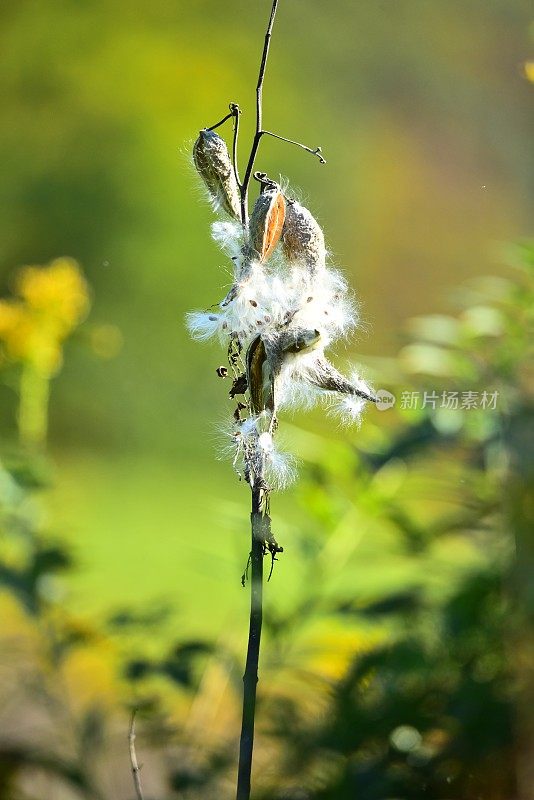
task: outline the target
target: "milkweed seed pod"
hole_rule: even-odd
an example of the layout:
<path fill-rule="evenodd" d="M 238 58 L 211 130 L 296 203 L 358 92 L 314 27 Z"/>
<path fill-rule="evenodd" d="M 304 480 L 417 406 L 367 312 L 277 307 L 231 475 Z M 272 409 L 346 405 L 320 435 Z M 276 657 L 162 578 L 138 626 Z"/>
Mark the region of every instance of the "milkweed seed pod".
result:
<path fill-rule="evenodd" d="M 257 336 L 252 342 L 247 350 L 246 359 L 247 381 L 250 398 L 251 409 L 254 414 L 259 415 L 265 411 L 274 412 L 274 399 L 273 376 L 263 340 L 261 336 Z"/>
<path fill-rule="evenodd" d="M 331 364 L 325 359 L 318 359 L 311 369 L 308 372 L 307 378 L 311 384 L 324 391 L 358 397 L 369 402 L 376 403 L 376 398 L 372 393 L 368 386 L 361 380 L 349 380 L 344 376 Z"/>
<path fill-rule="evenodd" d="M 309 210 L 297 202 L 287 199 L 285 219 L 282 235 L 282 246 L 285 257 L 290 264 L 300 264 L 305 265 L 312 275 L 318 271 L 325 268 L 326 252 L 323 231 Z"/>
<path fill-rule="evenodd" d="M 269 181 L 264 183 L 264 187 L 255 204 L 249 221 L 250 247 L 252 251 L 261 262 L 267 261 L 278 243 L 283 229 L 286 210 L 286 202 L 278 184 Z"/>
<path fill-rule="evenodd" d="M 196 168 L 207 188 L 213 203 L 217 210 L 221 209 L 235 219 L 240 221 L 240 196 L 239 189 L 228 150 L 224 140 L 216 133 L 207 129 L 201 130 L 193 148 L 193 157 Z"/>
<path fill-rule="evenodd" d="M 284 364 L 300 356 L 311 352 L 322 346 L 323 341 L 320 331 L 316 329 L 306 329 L 298 327 L 278 331 L 273 335 L 266 335 L 264 344 L 267 357 L 271 366 L 271 372 L 276 379 Z"/>

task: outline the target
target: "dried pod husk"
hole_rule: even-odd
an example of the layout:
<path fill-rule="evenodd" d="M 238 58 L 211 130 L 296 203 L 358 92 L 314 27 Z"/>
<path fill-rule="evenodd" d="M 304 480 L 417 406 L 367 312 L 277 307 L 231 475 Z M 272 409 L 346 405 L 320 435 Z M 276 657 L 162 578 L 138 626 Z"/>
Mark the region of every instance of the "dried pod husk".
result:
<path fill-rule="evenodd" d="M 266 336 L 265 343 L 265 348 L 267 356 L 271 365 L 271 370 L 274 376 L 277 376 L 284 362 L 291 358 L 300 354 L 308 353 L 322 346 L 322 337 L 320 331 L 316 329 L 308 329 L 299 327 L 279 331 L 273 336 Z"/>
<path fill-rule="evenodd" d="M 240 193 L 230 156 L 225 142 L 216 132 L 206 129 L 201 130 L 193 148 L 193 157 L 196 168 L 207 188 L 216 210 L 223 210 L 236 220 L 240 221 Z"/>
<path fill-rule="evenodd" d="M 359 397 L 369 402 L 376 403 L 376 397 L 364 388 L 351 381 L 344 376 L 326 360 L 320 359 L 313 366 L 309 371 L 307 378 L 311 384 L 322 390 Z"/>
<path fill-rule="evenodd" d="M 297 328 L 295 329 L 290 329 L 280 334 L 279 339 L 281 351 L 285 354 L 290 354 L 307 353 L 315 349 L 321 345 L 322 341 L 322 337 L 320 331 L 316 329 L 311 329 Z"/>
<path fill-rule="evenodd" d="M 309 210 L 294 200 L 287 199 L 285 219 L 282 235 L 282 247 L 286 260 L 291 264 L 300 264 L 305 265 L 312 275 L 318 271 L 325 268 L 326 252 L 323 231 Z"/>
<path fill-rule="evenodd" d="M 264 334 L 263 338 L 265 354 L 269 369 L 268 374 L 272 381 L 272 391 L 278 402 L 278 380 L 284 367 L 299 359 L 302 355 L 306 355 L 322 347 L 323 341 L 320 331 L 316 329 L 308 329 L 299 327 L 278 331 L 275 335 Z"/>
<path fill-rule="evenodd" d="M 251 342 L 246 355 L 246 374 L 252 412 L 259 415 L 266 411 L 274 412 L 274 384 L 272 372 L 262 337 L 258 336 Z"/>
<path fill-rule="evenodd" d="M 252 251 L 261 262 L 265 262 L 270 257 L 280 238 L 284 224 L 286 209 L 286 202 L 278 184 L 273 182 L 266 185 L 256 201 L 249 221 L 250 247 Z"/>

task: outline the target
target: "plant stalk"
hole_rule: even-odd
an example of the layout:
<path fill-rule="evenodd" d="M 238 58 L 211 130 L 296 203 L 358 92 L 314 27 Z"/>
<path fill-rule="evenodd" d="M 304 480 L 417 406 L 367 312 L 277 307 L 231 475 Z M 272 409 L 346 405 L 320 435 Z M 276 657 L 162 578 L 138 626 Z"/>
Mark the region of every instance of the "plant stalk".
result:
<path fill-rule="evenodd" d="M 133 779 L 137 800 L 144 800 L 144 798 L 140 776 L 140 766 L 137 759 L 135 744 L 136 735 L 135 732 L 135 722 L 136 712 L 135 708 L 132 712 L 128 737 L 130 760 Z"/>
<path fill-rule="evenodd" d="M 262 607 L 263 589 L 264 526 L 264 489 L 252 487 L 251 533 L 251 555 L 250 559 L 251 575 L 251 594 L 249 632 L 246 663 L 243 679 L 244 690 L 236 800 L 250 800 L 251 776 L 254 736 L 257 682 L 263 611 Z"/>
<path fill-rule="evenodd" d="M 49 377 L 31 364 L 24 364 L 21 375 L 19 405 L 18 414 L 18 424 L 20 441 L 25 446 L 31 449 L 38 450 L 43 447 L 46 441 L 48 422 L 48 408 L 50 388 Z"/>

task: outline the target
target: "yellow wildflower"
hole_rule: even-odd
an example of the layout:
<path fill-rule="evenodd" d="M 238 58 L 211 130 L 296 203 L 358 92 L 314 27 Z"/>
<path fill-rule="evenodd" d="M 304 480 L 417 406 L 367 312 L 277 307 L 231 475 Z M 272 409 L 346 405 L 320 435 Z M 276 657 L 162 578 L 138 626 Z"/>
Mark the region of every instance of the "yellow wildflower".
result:
<path fill-rule="evenodd" d="M 23 312 L 22 306 L 18 303 L 6 300 L 0 300 L 0 338 L 6 339 L 18 324 Z"/>
<path fill-rule="evenodd" d="M 28 446 L 42 446 L 46 440 L 48 404 L 51 378 L 62 368 L 62 344 L 87 314 L 90 303 L 88 286 L 77 263 L 72 259 L 64 257 L 53 261 L 47 266 L 26 266 L 20 269 L 16 275 L 14 287 L 17 295 L 16 299 L 0 300 L 0 360 L 20 364 L 20 375 L 18 421 L 21 440 Z"/>
<path fill-rule="evenodd" d="M 29 266 L 22 268 L 17 278 L 16 289 L 21 298 L 26 301 L 29 308 L 47 317 L 50 323 L 55 323 L 57 327 L 57 334 L 63 338 L 85 317 L 89 307 L 89 299 L 88 286 L 76 262 L 68 258 L 60 258 L 51 262 L 48 267 Z"/>
<path fill-rule="evenodd" d="M 62 343 L 87 313 L 89 306 L 89 293 L 87 284 L 76 262 L 68 257 L 53 260 L 47 267 L 27 266 L 18 271 L 15 282 L 15 288 L 20 300 L 0 300 L 0 338 L 3 342 L 5 355 L 9 360 L 29 364 L 43 375 L 52 377 L 62 365 Z"/>

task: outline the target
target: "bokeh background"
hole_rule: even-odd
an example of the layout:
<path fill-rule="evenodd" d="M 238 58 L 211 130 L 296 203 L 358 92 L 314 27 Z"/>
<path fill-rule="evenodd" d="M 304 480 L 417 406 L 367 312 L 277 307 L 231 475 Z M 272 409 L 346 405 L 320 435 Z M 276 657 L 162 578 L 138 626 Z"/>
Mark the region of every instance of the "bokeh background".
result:
<path fill-rule="evenodd" d="M 265 139 L 257 165 L 273 176 L 280 174 L 324 225 L 333 263 L 341 267 L 360 298 L 364 326 L 336 357 L 340 368 L 355 360 L 372 383 L 394 391 L 499 391 L 497 409 L 368 411 L 361 430 L 339 430 L 322 411 L 282 420 L 281 431 L 302 462 L 299 484 L 273 500 L 273 525 L 285 550 L 269 585 L 255 797 L 469 800 L 531 799 L 532 720 L 524 712 L 532 654 L 526 634 L 532 603 L 530 527 L 527 521 L 531 374 L 527 370 L 533 195 L 533 14 L 523 0 L 382 0 L 372 2 L 280 0 L 263 101 L 266 128 L 323 149 L 327 165 L 284 143 Z M 1 365 L 2 653 L 0 660 L 0 798 L 133 797 L 125 742 L 129 708 L 136 704 L 147 797 L 231 797 L 238 730 L 240 678 L 248 615 L 247 594 L 239 583 L 248 552 L 248 495 L 226 462 L 218 460 L 219 427 L 231 412 L 226 387 L 214 374 L 224 357 L 217 345 L 190 342 L 184 326 L 184 313 L 219 301 L 228 278 L 224 257 L 209 239 L 210 212 L 189 161 L 197 130 L 222 118 L 231 100 L 242 105 L 242 148 L 252 130 L 255 85 L 268 1 L 5 0 L 0 11 L 0 81 L 4 122 L 0 130 L 0 268 L 3 295 L 11 306 L 24 281 L 17 269 L 69 256 L 84 270 L 79 318 L 54 341 L 60 357 L 49 372 L 48 445 L 20 430 L 29 352 L 10 348 L 0 308 Z M 73 287 L 53 280 L 39 297 L 60 298 Z M 42 307 L 33 323 L 48 325 Z M 31 286 L 22 302 L 32 305 Z"/>

